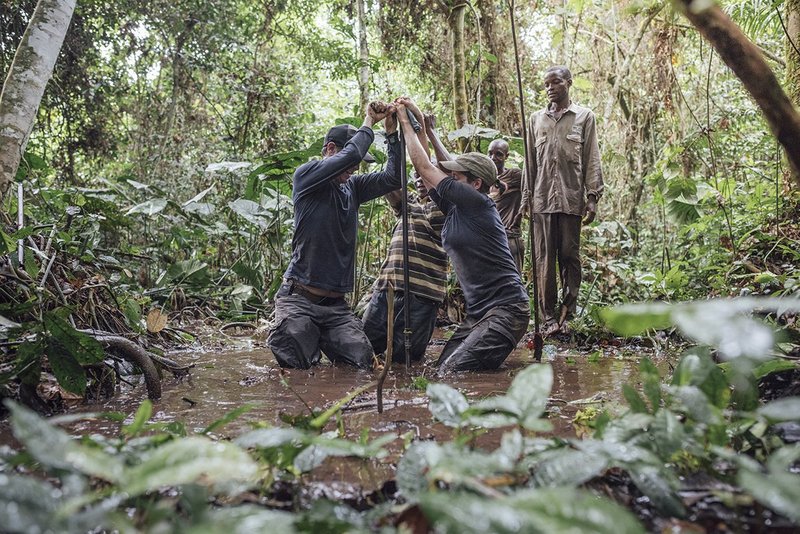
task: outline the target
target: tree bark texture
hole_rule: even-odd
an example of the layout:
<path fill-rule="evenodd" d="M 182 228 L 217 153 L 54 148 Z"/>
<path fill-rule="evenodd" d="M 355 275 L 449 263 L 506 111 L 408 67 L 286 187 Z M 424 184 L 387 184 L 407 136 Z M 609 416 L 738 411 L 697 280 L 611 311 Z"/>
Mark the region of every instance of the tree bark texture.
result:
<path fill-rule="evenodd" d="M 785 6 L 786 24 L 787 31 L 786 40 L 786 79 L 789 96 L 796 108 L 800 108 L 800 0 L 786 0 Z"/>
<path fill-rule="evenodd" d="M 466 58 L 464 38 L 466 3 L 459 3 L 452 8 L 449 21 L 452 35 L 453 57 L 452 79 L 453 89 L 454 115 L 456 129 L 461 128 L 468 123 L 468 100 L 466 82 Z"/>
<path fill-rule="evenodd" d="M 365 115 L 369 102 L 369 87 L 370 79 L 369 56 L 367 37 L 366 15 L 365 0 L 356 0 L 357 12 L 358 50 L 359 64 L 360 64 L 358 76 L 359 94 L 360 116 Z"/>
<path fill-rule="evenodd" d="M 679 0 L 679 4 L 688 19 L 712 45 L 726 64 L 742 82 L 761 110 L 778 141 L 784 148 L 788 159 L 793 168 L 796 182 L 800 187 L 800 178 L 797 177 L 800 172 L 800 115 L 782 89 L 776 77 L 767 64 L 757 46 L 748 39 L 737 25 L 716 5 L 699 10 L 693 8 L 694 2 L 690 0 Z"/>
<path fill-rule="evenodd" d="M 488 126 L 510 134 L 520 136 L 518 111 L 516 106 L 514 76 L 508 74 L 513 73 L 513 63 L 509 63 L 510 52 L 513 48 L 509 41 L 511 32 L 505 3 L 499 3 L 489 0 L 478 0 L 476 4 L 481 14 L 481 29 L 485 36 L 486 47 L 489 53 L 496 57 L 496 62 L 488 62 L 488 73 L 486 77 L 486 83 L 487 89 L 480 112 L 481 116 Z"/>
<path fill-rule="evenodd" d="M 51 77 L 75 8 L 76 0 L 39 0 L 25 32 L 19 45 L 0 94 L 0 202 L 14 179 L 31 133 L 45 88 Z"/>

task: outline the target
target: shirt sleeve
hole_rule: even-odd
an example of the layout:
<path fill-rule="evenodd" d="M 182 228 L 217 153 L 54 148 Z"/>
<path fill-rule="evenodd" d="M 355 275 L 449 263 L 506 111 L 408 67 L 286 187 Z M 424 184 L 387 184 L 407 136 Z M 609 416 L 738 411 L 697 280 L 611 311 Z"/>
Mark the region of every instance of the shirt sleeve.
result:
<path fill-rule="evenodd" d="M 602 195 L 604 190 L 604 186 L 600 160 L 600 153 L 596 131 L 596 123 L 594 114 L 590 112 L 587 118 L 584 128 L 584 141 L 582 159 L 584 163 L 583 168 L 583 176 L 585 192 L 587 196 L 594 195 L 598 201 Z"/>
<path fill-rule="evenodd" d="M 299 196 L 312 191 L 327 183 L 332 179 L 351 168 L 359 165 L 374 139 L 374 134 L 371 128 L 361 127 L 339 152 L 332 156 L 318 160 L 309 162 L 299 167 L 295 172 L 293 182 L 294 195 Z"/>
<path fill-rule="evenodd" d="M 536 143 L 535 128 L 536 114 L 533 114 L 529 120 L 528 126 L 526 134 L 527 143 L 521 179 L 522 189 L 522 195 L 521 206 L 526 206 L 532 209 L 534 182 L 536 178 L 537 171 L 536 162 Z"/>
<path fill-rule="evenodd" d="M 388 160 L 385 169 L 381 171 L 351 176 L 350 183 L 359 204 L 369 201 L 401 187 L 401 174 L 402 156 L 399 142 L 394 142 L 390 138 L 398 134 L 394 133 L 387 137 L 388 151 Z"/>

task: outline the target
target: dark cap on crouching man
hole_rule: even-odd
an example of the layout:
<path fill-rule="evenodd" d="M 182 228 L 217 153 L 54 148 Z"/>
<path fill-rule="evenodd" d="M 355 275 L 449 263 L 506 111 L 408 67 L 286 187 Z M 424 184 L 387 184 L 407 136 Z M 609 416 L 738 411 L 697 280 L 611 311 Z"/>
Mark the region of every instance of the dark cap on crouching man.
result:
<path fill-rule="evenodd" d="M 494 203 L 486 194 L 497 179 L 496 165 L 486 156 L 478 153 L 463 154 L 450 161 L 439 161 L 440 165 L 449 171 L 450 176 L 431 164 L 424 149 L 414 135 L 404 111 L 406 98 L 395 101 L 412 163 L 430 191 L 430 196 L 446 216 L 442 234 L 443 247 L 450 258 L 464 294 L 467 316 L 445 346 L 437 362 L 440 374 L 450 371 L 492 369 L 498 368 L 514 348 L 527 330 L 530 314 L 528 297 L 511 255 L 505 230 Z"/>
<path fill-rule="evenodd" d="M 361 204 L 399 188 L 401 157 L 395 121 L 391 117 L 395 107 L 375 101 L 369 107 L 362 126 L 357 129 L 349 125 L 338 125 L 330 129 L 325 137 L 321 160 L 310 161 L 297 168 L 293 177 L 294 233 L 292 241 L 292 258 L 284 276 L 284 282 L 276 294 L 275 327 L 268 338 L 268 344 L 281 367 L 308 368 L 320 362 L 322 352 L 333 362 L 343 362 L 364 369 L 371 367 L 373 352 L 360 321 L 345 303 L 344 296 L 353 289 L 358 209 Z M 374 139 L 372 126 L 384 119 L 389 153 L 386 167 L 383 171 L 354 175 L 361 161 L 375 161 L 367 152 Z"/>

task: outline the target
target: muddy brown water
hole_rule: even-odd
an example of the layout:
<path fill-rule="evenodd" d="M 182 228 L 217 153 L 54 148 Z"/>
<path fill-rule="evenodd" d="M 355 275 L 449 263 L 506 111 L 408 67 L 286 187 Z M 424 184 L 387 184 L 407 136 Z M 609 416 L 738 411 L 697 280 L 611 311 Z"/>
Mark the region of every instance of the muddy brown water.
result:
<path fill-rule="evenodd" d="M 317 410 L 325 409 L 355 389 L 376 379 L 376 373 L 356 370 L 345 366 L 321 365 L 310 370 L 281 370 L 262 339 L 230 338 L 222 350 L 177 351 L 169 356 L 182 364 L 195 363 L 190 376 L 182 380 L 166 377 L 162 383 L 163 397 L 154 403 L 152 422 L 182 422 L 189 432 L 198 432 L 230 411 L 246 403 L 253 403 L 256 407 L 215 433 L 221 437 L 234 437 L 246 431 L 255 423 L 282 425 L 279 414 L 300 415 L 308 413 L 307 405 Z M 498 371 L 459 373 L 437 380 L 432 366 L 414 363 L 407 372 L 403 365 L 394 364 L 384 386 L 384 412 L 378 415 L 375 389 L 359 396 L 346 406 L 342 416 L 346 437 L 356 440 L 366 428 L 371 438 L 389 433 L 423 439 L 450 440 L 454 430 L 432 420 L 424 389 L 414 389 L 411 384 L 416 377 L 423 376 L 432 382 L 443 382 L 460 390 L 471 401 L 505 392 L 517 372 L 534 363 L 531 351 L 523 348 L 514 351 Z M 545 346 L 543 362 L 552 365 L 555 376 L 547 411 L 556 436 L 571 437 L 581 430 L 571 423 L 577 412 L 590 406 L 601 408 L 622 402 L 622 384 L 638 382 L 638 363 L 645 355 L 665 371 L 673 358 L 646 348 L 601 348 L 602 356 L 589 358 L 589 353 L 549 344 Z M 379 461 L 348 461 L 340 458 L 329 460 L 309 477 L 332 487 L 339 483 L 374 489 L 393 476 L 394 466 L 402 452 L 403 440 L 398 439 L 389 445 L 390 455 Z M 130 424 L 134 413 L 146 396 L 144 384 L 133 387 L 124 386 L 114 398 L 98 402 L 88 402 L 71 408 L 70 412 L 123 412 Z M 75 435 L 97 434 L 117 436 L 121 424 L 102 418 L 88 418 L 65 427 Z M 427 353 L 426 362 L 434 363 L 444 343 L 445 332 L 437 330 Z M 493 430 L 479 437 L 475 446 L 493 450 L 503 430 Z M 0 444 L 13 444 L 7 421 L 0 424 Z"/>

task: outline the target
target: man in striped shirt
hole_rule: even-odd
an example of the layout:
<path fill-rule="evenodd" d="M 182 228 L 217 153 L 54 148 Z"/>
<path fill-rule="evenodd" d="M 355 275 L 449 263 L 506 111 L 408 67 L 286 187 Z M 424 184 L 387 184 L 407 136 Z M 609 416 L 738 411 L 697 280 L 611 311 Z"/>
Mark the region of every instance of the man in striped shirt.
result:
<path fill-rule="evenodd" d="M 441 242 L 441 231 L 446 217 L 433 202 L 427 201 L 428 192 L 421 180 L 417 178 L 416 183 L 418 194 L 416 201 L 409 201 L 408 207 L 409 223 L 409 297 L 411 330 L 410 345 L 410 356 L 413 361 L 421 361 L 434 329 L 438 310 L 445 297 L 448 261 Z M 390 283 L 395 289 L 393 352 L 393 360 L 398 362 L 405 361 L 404 340 L 404 307 L 406 303 L 406 293 L 403 282 L 402 221 L 398 220 L 393 232 L 388 254 L 381 268 L 380 274 L 373 287 L 373 293 L 363 315 L 364 329 L 376 353 L 385 352 L 387 345 L 388 288 Z M 396 216 L 400 217 L 402 192 L 398 190 L 385 195 Z"/>

